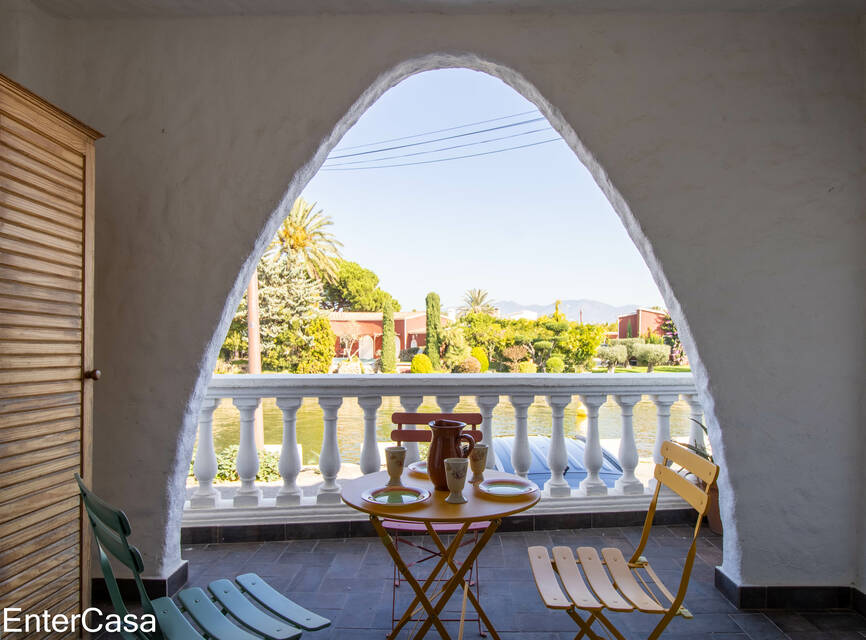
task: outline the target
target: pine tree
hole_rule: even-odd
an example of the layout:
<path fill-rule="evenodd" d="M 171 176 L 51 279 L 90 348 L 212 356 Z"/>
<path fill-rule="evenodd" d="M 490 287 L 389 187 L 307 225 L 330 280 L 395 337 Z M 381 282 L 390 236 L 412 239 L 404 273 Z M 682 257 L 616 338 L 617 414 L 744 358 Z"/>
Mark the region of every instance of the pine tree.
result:
<path fill-rule="evenodd" d="M 383 312 L 383 335 L 382 344 L 381 367 L 383 373 L 396 373 L 395 332 L 392 302 L 389 300 L 385 302 Z"/>
<path fill-rule="evenodd" d="M 434 292 L 430 292 L 426 298 L 426 347 L 425 351 L 433 366 L 434 370 L 439 370 L 440 366 L 439 358 L 440 342 L 440 331 L 441 321 L 440 300 L 439 296 Z"/>

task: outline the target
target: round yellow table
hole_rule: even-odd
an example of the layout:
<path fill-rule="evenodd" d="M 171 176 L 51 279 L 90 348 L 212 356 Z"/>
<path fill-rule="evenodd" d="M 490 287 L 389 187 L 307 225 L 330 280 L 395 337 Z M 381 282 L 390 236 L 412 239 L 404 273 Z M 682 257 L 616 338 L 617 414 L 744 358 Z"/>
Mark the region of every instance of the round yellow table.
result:
<path fill-rule="evenodd" d="M 451 504 L 444 501 L 449 492 L 435 490 L 430 480 L 404 471 L 402 481 L 405 486 L 427 489 L 432 493 L 429 499 L 416 505 L 402 506 L 389 506 L 365 501 L 361 496 L 365 491 L 383 487 L 388 481 L 388 474 L 384 471 L 364 476 L 344 483 L 341 495 L 346 504 L 369 515 L 372 524 L 398 569 L 417 595 L 389 636 L 392 640 L 408 622 L 420 602 L 428 615 L 414 638 L 423 638 L 431 626 L 435 626 L 442 638 L 449 640 L 450 636 L 438 616 L 458 586 L 464 582 L 464 576 L 500 524 L 502 518 L 527 510 L 540 500 L 540 491 L 518 497 L 498 498 L 490 497 L 474 485 L 467 483 L 462 493 L 468 500 L 463 504 Z M 412 574 L 399 554 L 393 540 L 381 523 L 385 518 L 422 523 L 441 553 L 440 560 L 422 585 Z M 456 552 L 471 523 L 481 521 L 490 522 L 463 562 L 458 565 L 455 559 Z M 453 575 L 446 583 L 435 606 L 426 594 L 436 578 L 447 563 Z M 499 636 L 474 594 L 466 588 L 467 596 L 494 640 L 498 640 Z M 446 547 L 433 526 L 442 523 L 462 525 L 450 544 Z M 521 480 L 516 476 L 499 471 L 484 470 L 484 480 L 499 479 Z"/>

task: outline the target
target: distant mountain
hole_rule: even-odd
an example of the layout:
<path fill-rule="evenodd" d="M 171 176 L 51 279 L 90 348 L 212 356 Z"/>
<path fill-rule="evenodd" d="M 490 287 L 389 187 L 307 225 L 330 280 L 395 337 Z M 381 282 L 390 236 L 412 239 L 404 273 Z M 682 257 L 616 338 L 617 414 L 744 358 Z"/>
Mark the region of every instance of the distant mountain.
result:
<path fill-rule="evenodd" d="M 579 320 L 581 309 L 583 313 L 583 321 L 592 324 L 600 323 L 615 322 L 618 316 L 633 313 L 639 305 L 634 304 L 619 306 L 615 306 L 594 300 L 581 299 L 579 300 L 562 300 L 560 306 L 560 310 L 565 313 L 568 319 L 574 321 Z M 539 305 L 526 305 L 511 301 L 499 301 L 493 304 L 499 309 L 502 316 L 525 310 L 533 311 L 540 315 L 550 315 L 554 312 L 555 304 Z"/>

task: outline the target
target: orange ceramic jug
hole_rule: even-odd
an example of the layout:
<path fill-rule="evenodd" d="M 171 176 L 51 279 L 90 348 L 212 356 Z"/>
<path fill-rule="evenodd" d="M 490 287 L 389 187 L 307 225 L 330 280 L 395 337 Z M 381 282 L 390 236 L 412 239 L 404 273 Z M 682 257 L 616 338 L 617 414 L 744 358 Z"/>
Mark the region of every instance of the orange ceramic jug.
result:
<path fill-rule="evenodd" d="M 475 445 L 474 439 L 470 434 L 461 432 L 467 425 L 462 422 L 451 420 L 435 420 L 428 423 L 432 433 L 432 438 L 429 449 L 427 461 L 427 469 L 429 477 L 436 490 L 448 491 L 444 462 L 445 458 L 467 457 Z M 465 441 L 469 446 L 462 452 L 460 445 L 460 441 Z"/>

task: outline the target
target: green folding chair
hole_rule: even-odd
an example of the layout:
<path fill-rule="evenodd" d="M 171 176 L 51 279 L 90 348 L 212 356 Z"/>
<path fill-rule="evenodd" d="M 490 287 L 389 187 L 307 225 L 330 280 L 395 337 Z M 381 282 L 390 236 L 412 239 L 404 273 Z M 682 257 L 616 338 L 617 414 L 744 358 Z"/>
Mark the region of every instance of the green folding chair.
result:
<path fill-rule="evenodd" d="M 125 640 L 247 640 L 294 640 L 301 637 L 303 631 L 315 631 L 330 626 L 329 620 L 303 608 L 282 595 L 256 574 L 249 573 L 236 577 L 237 586 L 228 579 L 215 580 L 208 585 L 208 593 L 197 587 L 183 590 L 178 595 L 180 607 L 169 597 L 150 600 L 140 577 L 144 567 L 140 552 L 126 540 L 131 532 L 129 521 L 123 512 L 108 505 L 87 488 L 79 475 L 75 474 L 97 545 L 102 572 L 116 613 L 123 617 L 130 613 L 122 597 L 109 560 L 110 555 L 127 567 L 133 574 L 143 614 L 153 614 L 157 621 L 158 633 L 120 631 Z M 194 621 L 198 629 L 185 617 L 184 612 Z"/>

